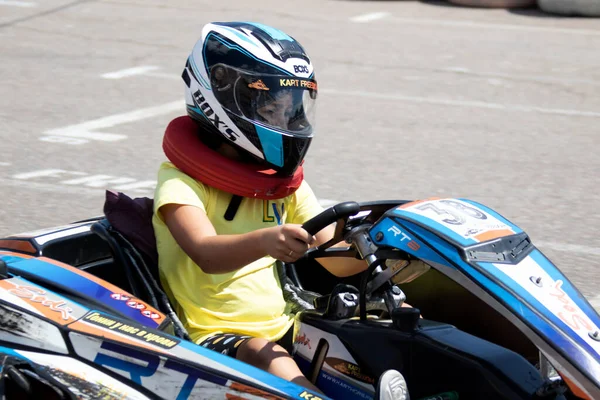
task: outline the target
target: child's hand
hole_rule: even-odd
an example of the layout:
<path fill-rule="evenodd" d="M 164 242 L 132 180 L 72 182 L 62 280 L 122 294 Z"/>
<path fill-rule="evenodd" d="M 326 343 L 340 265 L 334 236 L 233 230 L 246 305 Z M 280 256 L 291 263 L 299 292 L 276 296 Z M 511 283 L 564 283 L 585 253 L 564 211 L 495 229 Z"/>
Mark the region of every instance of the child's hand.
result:
<path fill-rule="evenodd" d="M 314 236 L 311 235 L 299 225 L 295 224 L 285 224 L 279 226 L 265 229 L 265 233 L 262 238 L 262 245 L 268 255 L 284 262 L 293 262 L 300 258 L 309 248 L 315 239 Z"/>

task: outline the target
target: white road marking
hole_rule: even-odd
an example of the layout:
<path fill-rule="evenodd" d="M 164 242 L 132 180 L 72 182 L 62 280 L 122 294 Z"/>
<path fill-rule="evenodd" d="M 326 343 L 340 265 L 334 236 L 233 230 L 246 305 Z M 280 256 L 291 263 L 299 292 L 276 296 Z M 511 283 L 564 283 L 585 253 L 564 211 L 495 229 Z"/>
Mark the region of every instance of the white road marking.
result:
<path fill-rule="evenodd" d="M 348 96 L 355 96 L 382 99 L 386 99 L 419 103 L 424 103 L 438 105 L 454 106 L 478 108 L 523 112 L 536 112 L 544 114 L 550 114 L 572 116 L 600 118 L 600 112 L 563 109 L 551 109 L 534 106 L 520 105 L 509 105 L 476 101 L 464 101 L 458 100 L 429 98 L 396 94 L 391 94 L 377 93 L 362 91 L 344 91 L 332 89 L 321 89 L 320 93 Z M 176 76 L 167 74 L 157 73 L 149 73 L 145 75 L 150 75 L 162 78 L 179 79 Z M 444 70 L 451 72 L 469 73 L 468 68 L 452 67 Z M 497 74 L 491 74 L 500 77 L 508 77 L 507 75 Z M 501 82 L 493 81 L 490 84 L 498 84 Z M 515 79 L 520 77 L 514 76 Z"/>
<path fill-rule="evenodd" d="M 124 184 L 128 184 L 136 181 L 136 179 L 124 177 L 116 177 L 108 175 L 92 175 L 58 182 L 61 184 L 72 185 L 84 185 L 89 187 L 93 187 L 102 188 L 111 187 L 114 185 Z"/>
<path fill-rule="evenodd" d="M 150 193 L 149 196 L 152 196 L 157 183 L 156 180 L 146 180 L 142 181 L 138 181 L 131 183 L 123 183 L 118 185 L 113 188 L 116 190 L 125 191 L 148 192 Z"/>
<path fill-rule="evenodd" d="M 107 79 L 120 79 L 136 75 L 142 75 L 147 73 L 150 71 L 158 70 L 160 68 L 157 66 L 140 66 L 136 67 L 130 68 L 108 73 L 102 74 L 101 77 Z"/>
<path fill-rule="evenodd" d="M 92 175 L 81 171 L 70 171 L 59 169 L 43 169 L 11 175 L 10 179 L 0 179 L 0 185 L 24 187 L 35 190 L 68 193 L 75 190 L 79 193 L 98 194 L 98 188 L 108 188 L 123 191 L 132 191 L 136 193 L 142 193 L 147 196 L 153 196 L 156 180 L 139 180 L 128 177 L 99 174 Z M 577 253 L 595 256 L 600 256 L 600 248 L 573 244 L 541 241 L 533 243 L 538 247 L 556 251 L 571 253 Z M 341 201 L 323 198 L 318 200 L 322 207 L 327 208 Z M 36 178 L 44 182 L 36 182 Z M 53 179 L 58 182 L 48 182 Z M 600 295 L 596 301 L 600 302 Z"/>
<path fill-rule="evenodd" d="M 53 193 L 57 193 L 63 195 L 71 194 L 81 196 L 87 196 L 97 198 L 104 195 L 104 189 L 92 188 L 83 186 L 61 185 L 54 183 L 30 181 L 26 180 L 6 179 L 0 178 L 0 187 L 12 187 L 23 188 L 40 192 Z M 123 191 L 129 194 L 134 194 L 137 196 L 143 196 L 152 197 L 154 192 L 156 181 L 139 181 L 137 188 L 132 186 L 135 184 L 125 185 L 119 185 L 121 186 L 108 189 Z M 101 213 L 101 209 L 98 209 L 99 213 Z"/>
<path fill-rule="evenodd" d="M 389 12 L 372 12 L 374 13 L 370 13 L 357 16 L 350 18 L 350 21 L 360 23 L 370 22 L 375 20 L 382 19 L 391 15 L 390 14 Z"/>
<path fill-rule="evenodd" d="M 545 76 L 524 75 L 518 74 L 512 74 L 492 72 L 482 72 L 474 71 L 464 67 L 443 67 L 445 68 L 433 69 L 433 71 L 449 72 L 454 73 L 468 75 L 476 77 L 489 78 L 500 78 L 515 81 L 535 82 L 542 83 L 577 84 L 592 85 L 596 86 L 600 85 L 599 81 L 591 79 L 572 78 Z M 567 72 L 580 72 L 576 70 Z"/>
<path fill-rule="evenodd" d="M 579 29 L 552 27 L 542 26 L 520 25 L 492 23 L 464 20 L 455 20 L 443 19 L 445 20 L 433 19 L 410 18 L 402 17 L 387 18 L 390 23 L 397 22 L 404 24 L 431 25 L 457 27 L 484 29 L 495 29 L 532 32 L 549 33 L 574 34 L 585 35 L 592 35 L 596 36 L 600 35 L 600 30 L 586 29 Z"/>
<path fill-rule="evenodd" d="M 487 82 L 492 85 L 496 86 L 500 86 L 505 84 L 504 83 L 502 80 L 496 79 L 488 79 Z"/>
<path fill-rule="evenodd" d="M 6 0 L 0 0 L 0 6 L 4 5 L 5 6 L 12 6 L 26 8 L 32 8 L 37 6 L 37 4 L 33 2 L 14 1 Z"/>
<path fill-rule="evenodd" d="M 570 78 L 543 76 L 512 74 L 492 72 L 482 72 L 474 71 L 464 67 L 445 67 L 441 68 L 435 68 L 431 71 L 438 72 L 448 72 L 486 78 L 500 78 L 517 81 L 527 81 L 543 83 L 577 84 L 592 85 L 596 86 L 600 85 L 600 81 L 590 79 L 576 78 Z M 172 80 L 178 80 L 182 78 L 179 75 L 170 73 L 158 72 L 145 72 L 138 74 L 140 75 Z M 418 76 L 403 76 L 402 79 L 407 80 L 415 80 L 424 79 L 424 77 Z M 566 70 L 561 71 L 571 73 L 576 72 L 580 72 L 579 69 Z M 453 56 L 448 56 L 444 58 L 452 57 Z"/>
<path fill-rule="evenodd" d="M 28 180 L 36 178 L 54 178 L 61 177 L 65 174 L 80 175 L 88 175 L 84 172 L 72 171 L 68 171 L 60 169 L 44 169 L 42 170 L 37 170 L 29 172 L 21 173 L 13 175 L 12 178 L 20 180 Z"/>
<path fill-rule="evenodd" d="M 520 105 L 511 105 L 478 101 L 467 101 L 436 98 L 431 98 L 393 94 L 376 93 L 363 91 L 348 91 L 329 89 L 323 89 L 319 91 L 325 94 L 340 95 L 348 98 L 357 97 L 361 97 L 402 101 L 417 103 L 424 103 L 438 105 L 466 107 L 523 112 L 535 112 L 545 114 L 549 114 L 584 117 L 600 118 L 600 112 L 562 109 L 551 109 L 534 106 Z"/>
<path fill-rule="evenodd" d="M 443 69 L 444 71 L 462 73 L 469 73 L 473 72 L 469 69 L 464 67 L 447 67 Z"/>
<path fill-rule="evenodd" d="M 0 162 L 0 166 L 10 166 L 11 164 L 12 163 L 4 162 Z"/>
<path fill-rule="evenodd" d="M 168 114 L 175 111 L 185 111 L 185 104 L 184 100 L 180 100 L 157 106 L 140 109 L 125 113 L 113 115 L 82 123 L 45 131 L 44 134 L 49 135 L 40 139 L 42 140 L 53 141 L 53 138 L 62 137 L 80 140 L 69 144 L 81 144 L 91 140 L 110 142 L 127 139 L 127 135 L 109 133 L 95 132 L 95 130 L 113 127 L 121 124 L 133 122 L 161 115 Z"/>
<path fill-rule="evenodd" d="M 132 191 L 138 193 L 152 194 L 156 185 L 156 180 L 140 180 L 128 177 L 99 174 L 93 175 L 79 171 L 70 171 L 59 169 L 45 169 L 16 174 L 10 177 L 13 179 L 0 179 L 0 183 L 42 190 L 48 190 L 54 192 L 72 192 L 68 187 L 73 187 L 90 190 L 96 188 L 112 189 L 122 191 Z M 36 182 L 36 180 L 44 181 L 44 183 Z M 99 193 L 95 189 L 93 193 Z"/>

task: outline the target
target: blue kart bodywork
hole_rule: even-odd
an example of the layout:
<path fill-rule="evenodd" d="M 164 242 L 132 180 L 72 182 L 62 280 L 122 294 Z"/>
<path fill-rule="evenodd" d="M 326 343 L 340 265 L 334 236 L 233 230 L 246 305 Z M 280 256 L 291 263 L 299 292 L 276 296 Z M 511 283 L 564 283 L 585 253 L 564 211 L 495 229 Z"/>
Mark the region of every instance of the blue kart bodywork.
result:
<path fill-rule="evenodd" d="M 600 399 L 600 316 L 564 274 L 535 246 L 524 231 L 488 207 L 467 199 L 431 199 L 419 201 L 350 202 L 334 206 L 312 220 L 315 229 L 337 222 L 336 238 L 353 244 L 345 248 L 333 248 L 330 243 L 309 251 L 303 259 L 285 268 L 287 275 L 279 276 L 284 290 L 290 283 L 298 289 L 316 292 L 312 304 L 297 313 L 293 356 L 307 377 L 333 399 L 373 399 L 376 380 L 385 369 L 399 369 L 406 378 L 412 398 L 426 398 L 445 392 L 462 399 Z M 141 253 L 102 216 L 64 226 L 0 238 L 0 317 L 1 389 L 10 394 L 43 393 L 46 399 L 58 393 L 64 398 L 78 398 L 84 391 L 91 398 L 133 398 L 318 399 L 322 396 L 229 357 L 193 344 L 160 289 L 151 258 Z M 334 256 L 363 258 L 369 265 L 367 273 L 339 280 L 318 267 L 315 259 Z M 401 287 L 413 308 L 389 306 L 394 287 Z M 430 269 L 398 281 L 417 259 Z M 408 260 L 405 269 L 393 270 L 386 261 Z M 364 310 L 357 303 L 336 301 L 340 299 L 359 298 Z M 368 311 L 367 303 L 383 306 Z"/>

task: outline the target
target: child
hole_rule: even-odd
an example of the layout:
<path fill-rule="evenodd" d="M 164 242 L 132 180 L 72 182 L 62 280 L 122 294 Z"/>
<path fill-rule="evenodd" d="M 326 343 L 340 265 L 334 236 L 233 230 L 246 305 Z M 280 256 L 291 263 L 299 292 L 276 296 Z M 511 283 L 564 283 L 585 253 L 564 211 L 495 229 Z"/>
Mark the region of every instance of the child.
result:
<path fill-rule="evenodd" d="M 189 58 L 182 76 L 186 84 L 187 117 L 173 121 L 167 129 L 192 130 L 199 149 L 209 147 L 201 158 L 192 156 L 190 146 L 179 149 L 185 155 L 185 169 L 168 162 L 161 165 L 155 194 L 153 223 L 157 240 L 161 281 L 191 337 L 196 343 L 239 359 L 313 390 L 319 391 L 301 372 L 289 353 L 292 343 L 293 316 L 284 313 L 285 304 L 274 261 L 294 262 L 311 247 L 328 241 L 333 235 L 333 227 L 329 227 L 312 236 L 302 228 L 302 224 L 323 210 L 303 177 L 301 165 L 314 133 L 314 107 L 318 89 L 310 59 L 298 42 L 279 30 L 255 23 L 230 22 L 206 24 Z M 366 269 L 365 261 L 329 258 L 322 261 L 323 266 L 337 276 L 353 275 Z"/>

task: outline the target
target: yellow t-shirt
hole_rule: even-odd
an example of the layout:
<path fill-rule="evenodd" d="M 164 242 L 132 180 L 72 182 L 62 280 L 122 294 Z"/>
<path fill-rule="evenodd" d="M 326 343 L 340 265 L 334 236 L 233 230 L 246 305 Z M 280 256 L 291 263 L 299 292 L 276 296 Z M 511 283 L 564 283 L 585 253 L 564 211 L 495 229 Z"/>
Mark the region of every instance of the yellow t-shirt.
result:
<path fill-rule="evenodd" d="M 212 333 L 218 332 L 243 334 L 275 341 L 281 338 L 293 324 L 293 317 L 284 313 L 285 305 L 274 259 L 268 255 L 232 272 L 221 274 L 207 274 L 187 256 L 175 241 L 163 220 L 156 211 L 162 206 L 168 204 L 192 205 L 202 209 L 208 216 L 218 234 L 240 234 L 284 223 L 302 224 L 323 210 L 308 184 L 304 180 L 296 192 L 286 198 L 275 200 L 244 198 L 233 220 L 228 222 L 224 217 L 232 195 L 201 183 L 179 170 L 172 163 L 166 162 L 160 166 L 154 200 L 154 210 L 153 223 L 159 256 L 159 268 L 161 282 L 175 309 L 194 342 L 199 342 Z"/>

